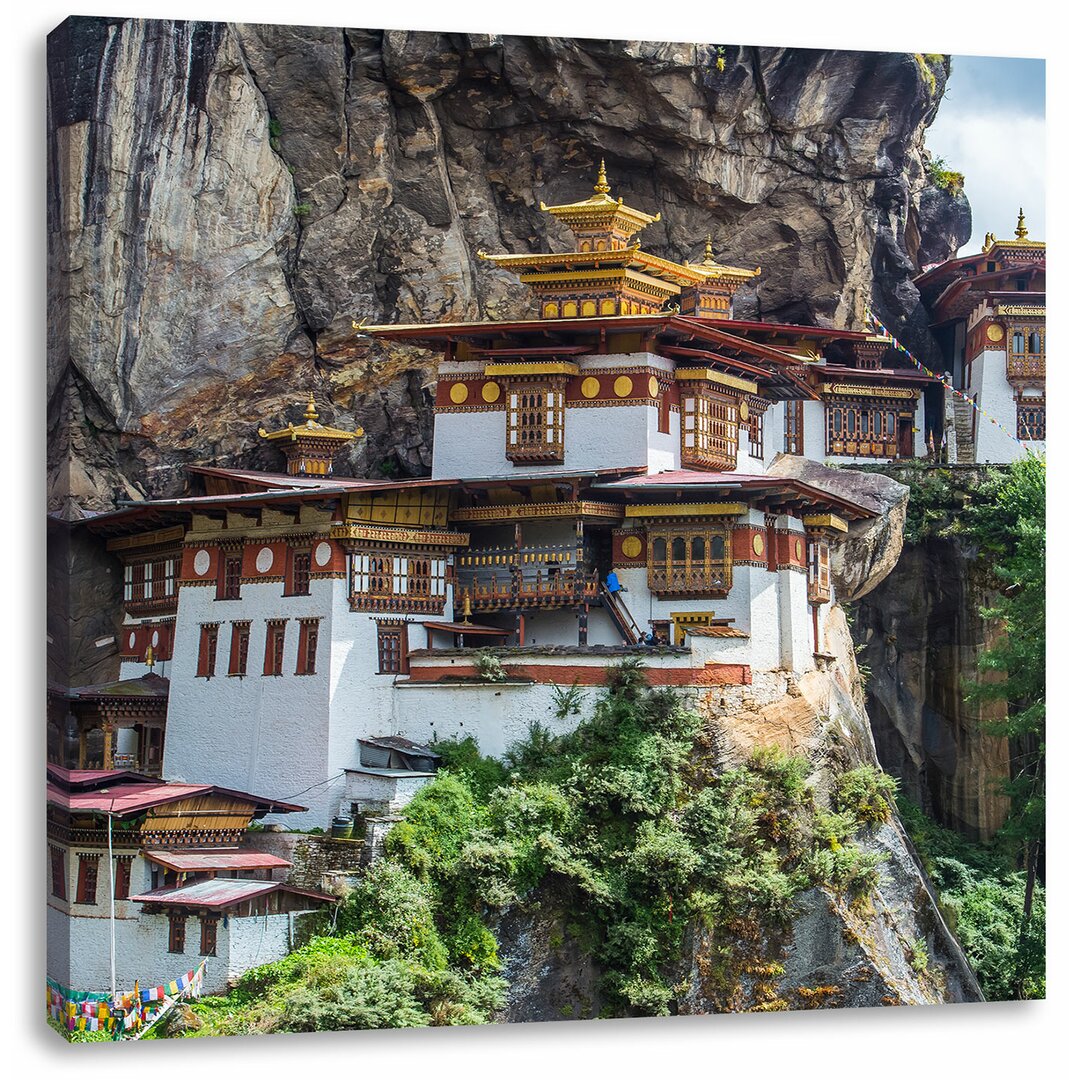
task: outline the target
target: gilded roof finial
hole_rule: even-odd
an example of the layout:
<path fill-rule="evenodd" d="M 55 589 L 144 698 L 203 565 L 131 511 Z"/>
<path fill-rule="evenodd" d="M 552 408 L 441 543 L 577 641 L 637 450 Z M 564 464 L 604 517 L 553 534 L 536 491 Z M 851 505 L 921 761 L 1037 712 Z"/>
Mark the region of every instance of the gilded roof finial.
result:
<path fill-rule="evenodd" d="M 1023 240 L 1028 238 L 1028 232 L 1025 223 L 1025 216 L 1022 207 L 1020 207 L 1017 225 L 1015 232 L 1016 239 Z"/>
<path fill-rule="evenodd" d="M 309 400 L 304 415 L 304 420 L 313 422 L 318 420 L 318 414 L 315 405 L 314 394 L 313 391 L 309 393 Z"/>
<path fill-rule="evenodd" d="M 707 265 L 714 263 L 712 241 L 711 232 L 706 237 L 705 245 L 703 263 Z"/>
<path fill-rule="evenodd" d="M 605 161 L 602 159 L 600 164 L 597 183 L 594 187 L 594 191 L 598 194 L 603 195 L 608 194 L 611 190 L 606 177 Z"/>

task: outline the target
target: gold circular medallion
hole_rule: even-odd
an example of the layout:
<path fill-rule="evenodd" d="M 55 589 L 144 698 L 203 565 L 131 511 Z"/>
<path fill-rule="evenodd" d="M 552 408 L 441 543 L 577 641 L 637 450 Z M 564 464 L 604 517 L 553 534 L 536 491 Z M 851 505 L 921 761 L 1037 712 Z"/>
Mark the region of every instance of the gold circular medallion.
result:
<path fill-rule="evenodd" d="M 796 560 L 801 561 L 803 557 L 803 545 L 801 539 L 797 539 L 795 543 L 795 552 Z"/>
<path fill-rule="evenodd" d="M 648 388 L 649 396 L 656 397 L 659 392 L 659 383 L 655 376 L 650 376 L 648 384 Z"/>
<path fill-rule="evenodd" d="M 451 401 L 455 404 L 462 404 L 468 399 L 468 387 L 463 383 L 459 382 L 452 385 L 449 393 Z"/>
<path fill-rule="evenodd" d="M 739 415 L 741 420 L 745 422 L 749 419 L 750 412 L 748 405 L 745 401 L 741 401 L 739 405 Z"/>
<path fill-rule="evenodd" d="M 992 323 L 986 327 L 986 337 L 989 341 L 998 342 L 1004 338 L 1005 334 L 1004 328 L 1000 324 Z"/>
<path fill-rule="evenodd" d="M 591 399 L 596 397 L 600 390 L 600 383 L 595 377 L 589 376 L 582 381 L 581 388 L 581 392 L 584 398 Z"/>
<path fill-rule="evenodd" d="M 627 397 L 633 391 L 633 383 L 630 377 L 624 375 L 617 378 L 614 383 L 614 391 L 617 396 L 621 398 Z"/>
<path fill-rule="evenodd" d="M 621 552 L 623 556 L 630 559 L 637 558 L 640 554 L 642 550 L 642 543 L 639 537 L 631 535 L 623 538 L 621 544 Z"/>
<path fill-rule="evenodd" d="M 492 381 L 488 381 L 483 385 L 481 393 L 483 400 L 488 403 L 494 403 L 500 398 L 501 389 L 498 383 Z"/>
<path fill-rule="evenodd" d="M 760 534 L 754 534 L 752 545 L 754 554 L 759 557 L 764 554 L 765 546 L 763 538 Z"/>

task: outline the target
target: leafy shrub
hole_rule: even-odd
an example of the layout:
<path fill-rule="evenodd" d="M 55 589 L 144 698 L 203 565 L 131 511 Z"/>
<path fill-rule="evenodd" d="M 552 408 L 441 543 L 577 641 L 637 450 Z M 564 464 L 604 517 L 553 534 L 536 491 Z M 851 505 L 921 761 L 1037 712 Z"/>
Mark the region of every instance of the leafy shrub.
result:
<path fill-rule="evenodd" d="M 505 682 L 506 674 L 498 657 L 486 650 L 478 650 L 473 657 L 473 664 L 480 679 L 489 682 Z"/>
<path fill-rule="evenodd" d="M 885 822 L 889 816 L 897 788 L 897 781 L 876 767 L 867 765 L 843 773 L 837 780 L 836 801 L 839 811 L 851 813 L 860 825 Z"/>

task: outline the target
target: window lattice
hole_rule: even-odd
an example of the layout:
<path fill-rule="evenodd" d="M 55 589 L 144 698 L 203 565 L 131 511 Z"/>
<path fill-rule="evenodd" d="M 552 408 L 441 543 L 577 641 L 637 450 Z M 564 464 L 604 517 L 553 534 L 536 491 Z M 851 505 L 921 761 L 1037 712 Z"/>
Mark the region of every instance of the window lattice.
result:
<path fill-rule="evenodd" d="M 1017 438 L 1023 441 L 1044 441 L 1046 437 L 1046 421 L 1045 402 L 1040 401 L 1027 403 L 1020 399 L 1017 403 Z"/>
<path fill-rule="evenodd" d="M 683 438 L 682 459 L 685 464 L 706 466 L 712 468 L 732 469 L 736 466 L 738 441 L 738 413 L 736 400 L 705 389 L 685 397 L 682 404 L 683 426 Z"/>
<path fill-rule="evenodd" d="M 172 556 L 132 563 L 124 565 L 124 602 L 130 605 L 159 601 L 164 601 L 174 598 L 176 594 L 176 559 Z"/>
<path fill-rule="evenodd" d="M 379 610 L 409 612 L 441 613 L 445 605 L 447 578 L 447 562 L 445 558 L 426 555 L 407 555 L 384 551 L 353 554 L 351 558 L 351 604 L 354 610 Z"/>
<path fill-rule="evenodd" d="M 730 525 L 694 526 L 687 525 L 651 529 L 649 533 L 648 556 L 648 584 L 650 591 L 658 595 L 682 595 L 725 596 L 731 587 L 732 563 Z"/>
<path fill-rule="evenodd" d="M 407 671 L 406 651 L 406 638 L 407 630 L 405 624 L 400 622 L 394 622 L 377 625 L 378 672 L 382 674 L 399 674 Z"/>
<path fill-rule="evenodd" d="M 507 396 L 507 418 L 506 455 L 509 460 L 522 463 L 543 462 L 562 462 L 564 457 L 564 391 L 562 386 L 553 386 L 542 383 L 524 383 L 510 386 Z"/>
<path fill-rule="evenodd" d="M 786 400 L 784 404 L 784 442 L 785 454 L 803 455 L 804 403 L 800 398 L 796 400 Z"/>
<path fill-rule="evenodd" d="M 827 410 L 827 453 L 869 457 L 896 457 L 898 453 L 899 410 L 894 406 L 859 404 L 830 405 Z"/>

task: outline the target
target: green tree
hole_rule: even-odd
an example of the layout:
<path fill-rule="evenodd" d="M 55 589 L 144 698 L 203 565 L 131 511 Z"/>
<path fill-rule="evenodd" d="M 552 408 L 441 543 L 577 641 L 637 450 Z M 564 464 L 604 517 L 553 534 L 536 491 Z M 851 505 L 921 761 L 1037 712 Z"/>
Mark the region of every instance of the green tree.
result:
<path fill-rule="evenodd" d="M 1029 453 L 990 478 L 973 503 L 962 532 L 977 541 L 990 560 L 999 591 L 993 604 L 981 613 L 1001 629 L 995 641 L 980 657 L 979 668 L 990 677 L 969 688 L 968 701 L 1005 701 L 1007 708 L 1005 719 L 987 724 L 988 730 L 1008 738 L 1013 749 L 1013 771 L 1006 787 L 1013 807 L 1003 833 L 1017 845 L 1027 882 L 1017 945 L 1018 957 L 1032 953 L 1030 937 L 1036 881 L 1045 857 L 1045 546 L 1046 542 L 1045 507 L 1046 459 Z M 1017 964 L 1016 995 L 1022 997 L 1025 978 L 1023 964 Z"/>

